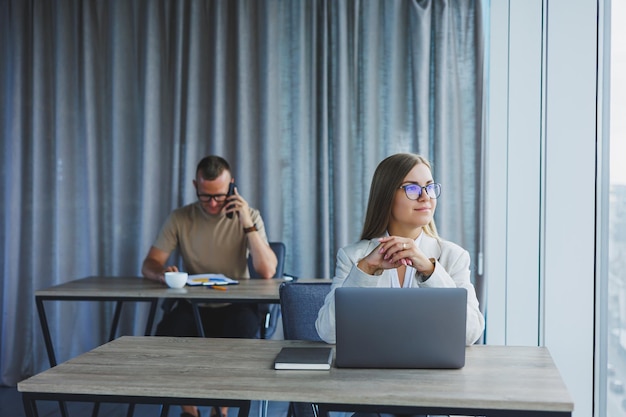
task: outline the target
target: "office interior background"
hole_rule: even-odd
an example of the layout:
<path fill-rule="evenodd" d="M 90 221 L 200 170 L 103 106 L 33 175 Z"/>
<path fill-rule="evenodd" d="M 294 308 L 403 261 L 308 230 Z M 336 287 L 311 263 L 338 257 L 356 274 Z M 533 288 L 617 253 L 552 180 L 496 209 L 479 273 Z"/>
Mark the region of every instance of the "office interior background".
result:
<path fill-rule="evenodd" d="M 618 170 L 626 147 L 623 122 L 625 90 L 617 75 L 620 62 L 618 24 L 626 15 L 623 3 L 599 0 L 367 1 L 276 0 L 258 1 L 0 1 L 0 135 L 2 174 L 0 181 L 0 266 L 1 270 L 0 383 L 10 385 L 48 366 L 34 303 L 33 290 L 90 275 L 139 275 L 141 262 L 169 210 L 194 200 L 192 181 L 197 161 L 209 152 L 229 159 L 242 195 L 264 214 L 269 239 L 287 243 L 286 271 L 300 277 L 332 277 L 336 249 L 359 238 L 372 172 L 384 156 L 403 151 L 422 153 L 433 161 L 435 179 L 444 185 L 436 216 L 441 235 L 468 248 L 474 262 L 473 276 L 488 323 L 483 343 L 548 346 L 575 402 L 575 416 L 622 416 L 626 375 L 626 274 L 623 270 L 625 231 L 626 177 Z M 58 303 L 48 308 L 58 359 L 64 361 L 104 342 L 114 307 L 95 303 Z M 141 334 L 148 311 L 141 305 L 124 310 L 122 329 L 126 334 Z"/>

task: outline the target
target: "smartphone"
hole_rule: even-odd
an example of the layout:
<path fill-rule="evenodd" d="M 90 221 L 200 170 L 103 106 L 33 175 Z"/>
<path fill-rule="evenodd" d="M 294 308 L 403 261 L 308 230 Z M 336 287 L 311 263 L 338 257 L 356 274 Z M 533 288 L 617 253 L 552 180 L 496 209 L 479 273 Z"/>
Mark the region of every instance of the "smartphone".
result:
<path fill-rule="evenodd" d="M 229 185 L 227 196 L 228 197 L 232 196 L 234 193 L 234 189 L 236 186 L 237 185 L 233 182 L 232 181 Z M 228 213 L 225 215 L 230 219 L 232 219 L 234 213 L 232 212 Z"/>

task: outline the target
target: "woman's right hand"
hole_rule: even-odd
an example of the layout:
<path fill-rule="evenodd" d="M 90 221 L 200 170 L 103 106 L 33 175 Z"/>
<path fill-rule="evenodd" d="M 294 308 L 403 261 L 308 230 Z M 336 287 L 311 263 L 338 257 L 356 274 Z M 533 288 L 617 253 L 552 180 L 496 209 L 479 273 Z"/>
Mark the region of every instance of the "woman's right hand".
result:
<path fill-rule="evenodd" d="M 381 253 L 381 248 L 383 244 L 381 243 L 371 252 L 367 256 L 363 258 L 358 262 L 357 267 L 362 271 L 370 275 L 381 275 L 385 269 L 390 269 L 397 268 L 403 265 L 402 261 L 398 261 L 393 263 L 386 259 L 385 258 L 385 253 Z"/>

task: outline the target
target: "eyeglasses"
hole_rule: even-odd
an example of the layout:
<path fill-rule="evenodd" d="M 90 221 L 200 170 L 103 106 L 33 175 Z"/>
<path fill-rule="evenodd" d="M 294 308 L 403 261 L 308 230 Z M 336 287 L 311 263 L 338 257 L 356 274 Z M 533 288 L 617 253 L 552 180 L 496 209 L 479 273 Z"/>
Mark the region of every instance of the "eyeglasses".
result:
<path fill-rule="evenodd" d="M 415 200 L 419 199 L 422 194 L 422 190 L 425 190 L 429 198 L 434 199 L 439 198 L 441 191 L 441 184 L 437 183 L 432 183 L 425 186 L 421 186 L 417 184 L 410 183 L 401 186 L 398 188 L 404 189 L 407 198 L 411 200 Z"/>
<path fill-rule="evenodd" d="M 225 202 L 229 195 L 225 194 L 197 194 L 198 199 L 202 202 L 207 203 L 209 203 L 212 199 L 217 203 L 221 203 Z"/>

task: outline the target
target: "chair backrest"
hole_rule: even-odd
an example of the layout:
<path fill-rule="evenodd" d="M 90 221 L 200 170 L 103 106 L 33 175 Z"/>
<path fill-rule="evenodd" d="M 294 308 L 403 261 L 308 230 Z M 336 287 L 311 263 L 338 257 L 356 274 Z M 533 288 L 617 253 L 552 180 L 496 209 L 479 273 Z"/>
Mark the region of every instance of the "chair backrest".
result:
<path fill-rule="evenodd" d="M 286 252 L 286 245 L 282 242 L 269 242 L 270 246 L 275 253 L 278 261 L 274 278 L 282 278 L 284 273 L 284 267 Z M 252 256 L 250 255 L 248 258 L 248 267 L 251 278 L 260 278 L 259 274 L 254 269 Z"/>
<path fill-rule="evenodd" d="M 284 337 L 287 340 L 300 340 L 321 341 L 318 335 L 315 327 L 315 323 L 318 313 L 331 286 L 330 282 L 316 283 L 300 283 L 295 281 L 293 282 L 284 282 L 279 288 Z"/>

